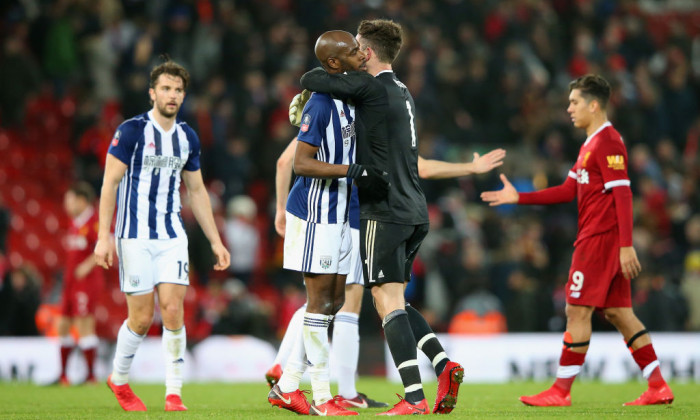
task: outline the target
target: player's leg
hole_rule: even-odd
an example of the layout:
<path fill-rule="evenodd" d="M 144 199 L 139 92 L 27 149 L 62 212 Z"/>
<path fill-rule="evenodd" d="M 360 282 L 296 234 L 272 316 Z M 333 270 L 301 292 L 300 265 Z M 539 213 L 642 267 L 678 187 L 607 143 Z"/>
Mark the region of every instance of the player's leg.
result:
<path fill-rule="evenodd" d="M 414 233 L 416 227 L 381 222 L 372 220 L 361 220 L 361 255 L 365 284 L 370 287 L 376 309 L 382 321 L 386 340 L 392 357 L 401 377 L 405 392 L 405 398 L 384 414 L 390 415 L 409 414 L 426 414 L 430 412 L 423 390 L 418 366 L 416 344 L 405 307 L 404 293 L 406 242 Z"/>
<path fill-rule="evenodd" d="M 293 351 L 295 343 L 298 337 L 302 337 L 303 316 L 306 311 L 306 304 L 304 304 L 294 313 L 289 322 L 281 343 L 272 365 L 265 375 L 266 380 L 271 388 L 280 381 L 283 371 L 282 367 L 286 365 Z M 305 352 L 302 357 L 305 361 Z"/>
<path fill-rule="evenodd" d="M 184 411 L 188 409 L 183 405 L 181 397 L 186 353 L 186 330 L 184 324 L 184 298 L 188 287 L 181 284 L 161 283 L 157 285 L 159 305 L 163 323 L 162 344 L 165 360 L 166 372 L 165 379 L 166 411 Z"/>
<path fill-rule="evenodd" d="M 78 316 L 74 319 L 74 323 L 78 331 L 80 337 L 78 345 L 83 353 L 86 362 L 88 374 L 87 372 L 86 382 L 91 383 L 95 382 L 94 368 L 99 340 L 95 333 L 95 319 L 93 315 Z"/>
<path fill-rule="evenodd" d="M 74 340 L 70 333 L 71 319 L 73 315 L 75 306 L 73 289 L 71 280 L 67 280 L 64 285 L 62 296 L 61 316 L 58 320 L 57 331 L 59 337 L 61 369 L 58 384 L 66 386 L 69 385 L 66 372 L 68 358 L 75 346 Z"/>
<path fill-rule="evenodd" d="M 649 333 L 630 307 L 614 307 L 604 309 L 605 316 L 618 330 L 623 336 L 626 343 L 632 354 L 633 358 L 638 365 L 644 377 L 648 382 L 648 389 L 636 400 L 624 405 L 640 405 L 669 404 L 673 402 L 674 395 L 661 374 L 659 363 Z"/>
<path fill-rule="evenodd" d="M 345 289 L 345 302 L 334 318 L 333 334 L 331 351 L 332 365 L 336 367 L 338 386 L 338 393 L 343 399 L 354 400 L 358 395 L 356 388 L 356 379 L 359 354 L 359 316 L 364 288 L 363 284 L 346 284 Z"/>
<path fill-rule="evenodd" d="M 115 395 L 122 408 L 126 411 L 146 411 L 145 405 L 133 392 L 128 383 L 130 368 L 135 355 L 152 322 L 154 310 L 154 295 L 152 291 L 148 291 L 142 294 L 127 294 L 126 298 L 128 310 L 128 317 L 119 329 L 118 333 L 112 372 L 107 381 L 108 385 Z"/>
<path fill-rule="evenodd" d="M 435 403 L 433 407 L 433 413 L 442 414 L 449 414 L 455 407 L 457 400 L 459 388 L 464 376 L 464 368 L 459 364 L 450 360 L 438 338 L 420 312 L 407 303 L 406 309 L 417 346 L 432 362 L 438 381 L 438 388 Z M 407 285 L 412 271 L 412 266 L 417 254 L 418 250 L 429 230 L 428 224 L 422 226 L 418 226 L 407 242 L 406 246 L 405 269 L 405 285 Z"/>
<path fill-rule="evenodd" d="M 117 239 L 117 249 L 121 290 L 126 294 L 128 317 L 118 331 L 112 372 L 107 381 L 108 385 L 115 395 L 122 408 L 127 411 L 145 411 L 146 407 L 143 403 L 133 392 L 128 384 L 129 373 L 132 362 L 136 352 L 151 325 L 155 306 L 153 289 L 155 284 L 153 273 L 153 264 L 146 240 L 132 239 Z"/>
<path fill-rule="evenodd" d="M 311 407 L 311 414 L 322 415 L 330 414 L 340 407 L 335 406 L 330 389 L 329 351 L 328 328 L 333 317 L 342 304 L 344 294 L 345 280 L 345 275 L 304 273 L 304 277 L 308 296 L 307 310 L 304 317 L 303 335 L 304 345 L 309 365 L 309 373 L 311 381 L 313 400 Z"/>
<path fill-rule="evenodd" d="M 60 375 L 58 380 L 58 384 L 66 386 L 70 384 L 67 377 L 66 371 L 68 359 L 75 345 L 74 340 L 70 333 L 71 318 L 63 314 L 58 320 L 57 331 L 59 337 L 61 366 Z"/>
<path fill-rule="evenodd" d="M 592 330 L 591 319 L 594 307 L 590 306 L 574 305 L 567 303 L 566 310 L 567 322 L 560 359 L 555 382 L 550 388 L 538 394 L 530 396 L 521 396 L 520 401 L 527 405 L 538 406 L 567 406 L 571 405 L 570 391 L 576 376 L 580 373 L 589 345 Z"/>

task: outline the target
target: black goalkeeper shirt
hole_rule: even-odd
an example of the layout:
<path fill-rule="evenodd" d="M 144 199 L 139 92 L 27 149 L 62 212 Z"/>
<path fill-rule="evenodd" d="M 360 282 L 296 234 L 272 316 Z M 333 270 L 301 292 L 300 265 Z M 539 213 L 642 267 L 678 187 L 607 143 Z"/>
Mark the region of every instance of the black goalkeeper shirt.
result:
<path fill-rule="evenodd" d="M 361 164 L 370 164 L 388 172 L 391 184 L 388 195 L 385 199 L 376 201 L 363 196 L 362 191 L 358 189 L 360 205 L 360 218 L 393 223 L 413 225 L 428 223 L 427 207 L 425 197 L 419 183 L 417 164 L 418 156 L 418 146 L 415 124 L 415 107 L 413 99 L 406 86 L 397 79 L 392 71 L 382 71 L 375 77 L 365 72 L 350 72 L 346 74 L 331 75 L 321 68 L 317 68 L 303 75 L 300 82 L 303 88 L 313 91 L 330 93 L 342 99 L 352 100 L 356 107 L 357 162 Z"/>

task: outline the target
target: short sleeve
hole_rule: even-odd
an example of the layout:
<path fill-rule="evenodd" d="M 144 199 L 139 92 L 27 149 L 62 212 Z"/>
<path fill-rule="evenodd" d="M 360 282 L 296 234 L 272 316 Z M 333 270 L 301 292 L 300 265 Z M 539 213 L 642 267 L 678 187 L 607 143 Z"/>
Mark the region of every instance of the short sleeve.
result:
<path fill-rule="evenodd" d="M 184 170 L 191 171 L 198 171 L 201 167 L 200 162 L 201 148 L 200 141 L 196 132 L 192 128 L 187 125 L 182 126 L 185 130 L 190 147 L 189 154 L 186 162 L 184 166 Z"/>
<path fill-rule="evenodd" d="M 320 147 L 325 135 L 326 127 L 330 119 L 330 108 L 327 96 L 314 93 L 307 103 L 304 109 L 301 121 L 300 129 L 298 135 L 298 140 L 309 144 L 316 147 Z"/>
<path fill-rule="evenodd" d="M 137 143 L 140 137 L 144 133 L 139 128 L 138 124 L 133 120 L 129 120 L 122 123 L 117 129 L 111 141 L 108 152 L 125 164 L 130 166 L 131 159 Z"/>
<path fill-rule="evenodd" d="M 611 137 L 601 141 L 596 151 L 596 159 L 600 169 L 605 189 L 607 190 L 619 186 L 629 186 L 630 182 L 627 172 L 627 153 L 624 144 L 620 138 Z"/>

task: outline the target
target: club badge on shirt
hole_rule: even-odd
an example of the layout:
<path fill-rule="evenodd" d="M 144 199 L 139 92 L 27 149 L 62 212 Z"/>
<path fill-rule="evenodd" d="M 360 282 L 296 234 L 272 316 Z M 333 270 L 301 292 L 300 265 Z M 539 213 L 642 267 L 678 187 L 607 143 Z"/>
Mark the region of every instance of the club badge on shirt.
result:
<path fill-rule="evenodd" d="M 309 129 L 309 127 L 311 122 L 311 118 L 310 114 L 304 114 L 302 118 L 302 122 L 300 126 L 300 130 L 303 132 L 307 132 Z"/>

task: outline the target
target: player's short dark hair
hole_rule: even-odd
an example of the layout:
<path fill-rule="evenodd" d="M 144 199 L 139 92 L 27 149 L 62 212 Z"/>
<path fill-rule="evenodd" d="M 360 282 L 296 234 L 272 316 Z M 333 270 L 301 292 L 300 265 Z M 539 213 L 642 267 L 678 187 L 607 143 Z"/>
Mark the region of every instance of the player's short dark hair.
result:
<path fill-rule="evenodd" d="M 375 51 L 379 60 L 382 62 L 391 64 L 397 56 L 402 45 L 403 33 L 401 26 L 391 20 L 383 19 L 377 19 L 373 20 L 365 20 L 361 21 L 356 32 L 363 38 L 363 41 Z"/>
<path fill-rule="evenodd" d="M 602 109 L 606 109 L 611 93 L 611 88 L 609 83 L 602 77 L 596 74 L 587 74 L 576 79 L 569 83 L 569 92 L 575 89 L 579 89 L 583 97 L 588 101 L 594 99 L 598 101 Z"/>
<path fill-rule="evenodd" d="M 74 183 L 69 187 L 68 191 L 73 192 L 76 196 L 85 198 L 88 203 L 92 203 L 95 199 L 96 196 L 95 191 L 91 185 L 87 182 L 83 181 L 79 181 Z"/>
<path fill-rule="evenodd" d="M 176 77 L 180 77 L 183 82 L 183 89 L 186 90 L 189 82 L 189 74 L 185 68 L 181 65 L 169 59 L 166 61 L 160 64 L 153 68 L 150 75 L 150 87 L 155 88 L 159 76 L 163 74 L 167 74 Z"/>

